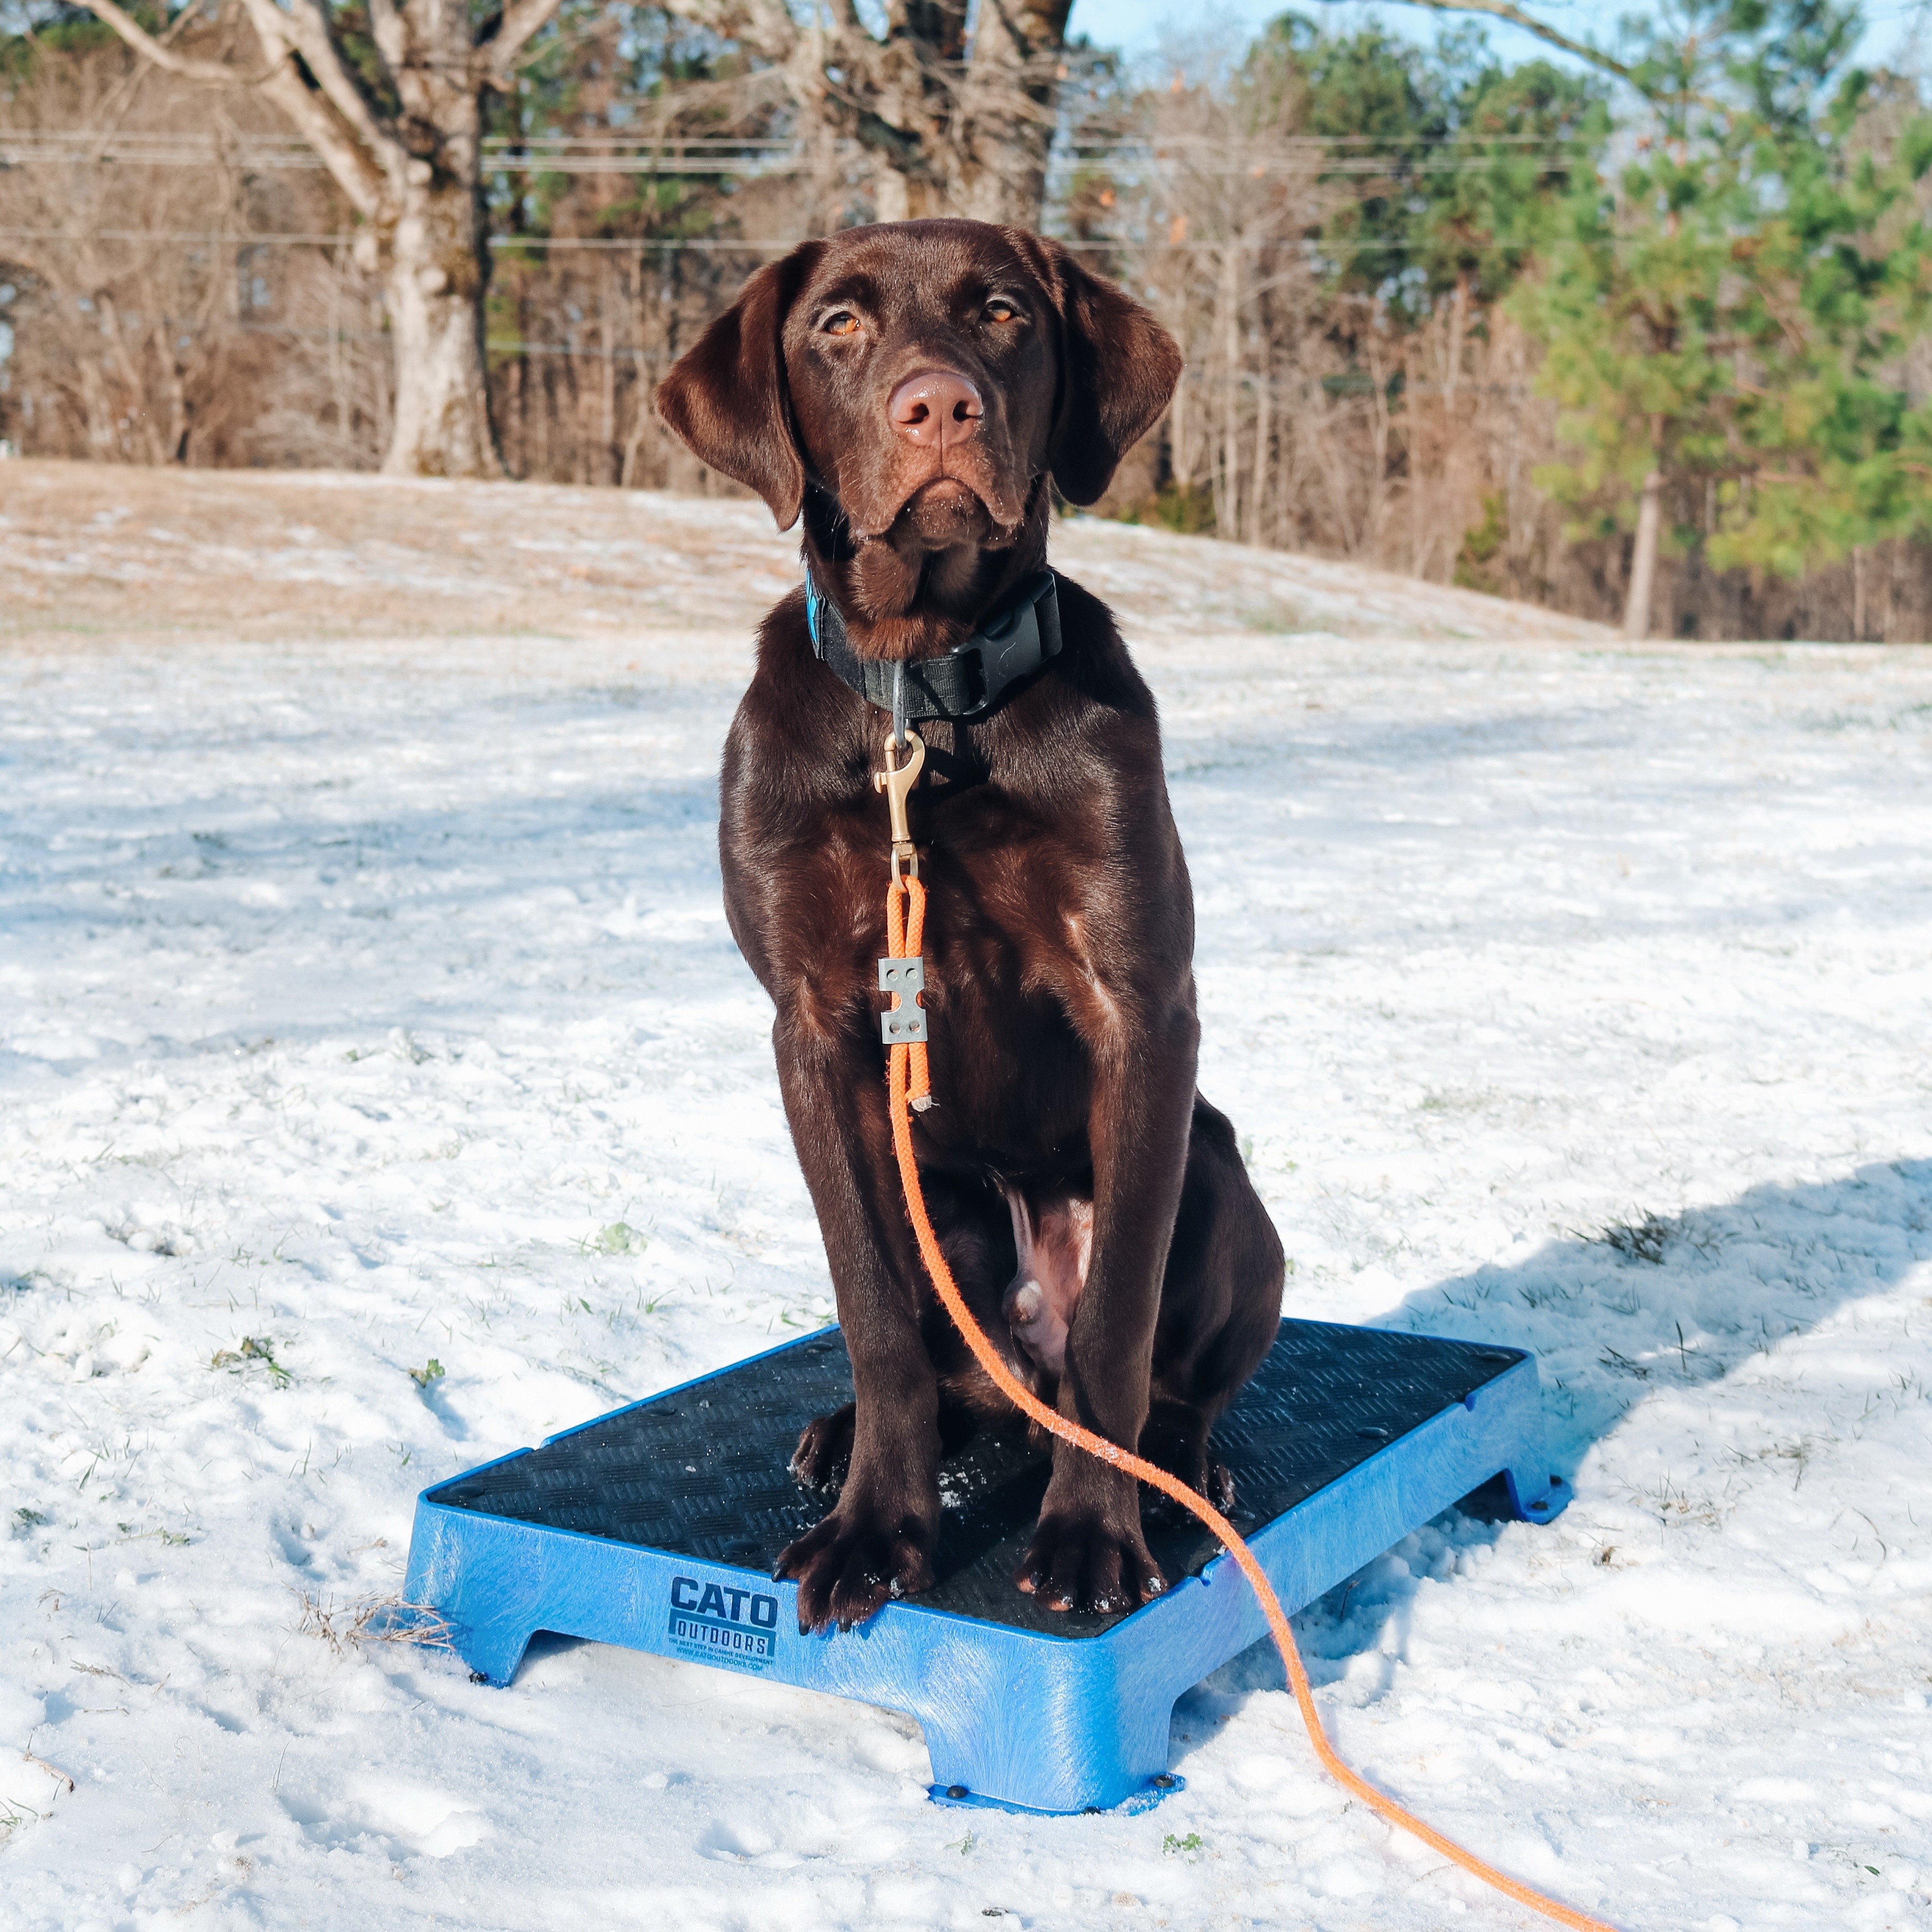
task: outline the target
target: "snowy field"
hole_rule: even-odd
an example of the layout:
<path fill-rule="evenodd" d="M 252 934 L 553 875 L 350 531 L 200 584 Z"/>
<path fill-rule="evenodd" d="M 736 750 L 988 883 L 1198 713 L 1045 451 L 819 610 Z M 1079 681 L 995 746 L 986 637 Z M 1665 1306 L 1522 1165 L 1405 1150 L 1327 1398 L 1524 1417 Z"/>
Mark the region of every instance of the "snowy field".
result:
<path fill-rule="evenodd" d="M 778 1105 L 763 999 L 732 949 L 718 901 L 714 770 L 758 607 L 790 578 L 789 548 L 754 506 L 250 482 L 260 532 L 208 550 L 235 479 L 118 482 L 0 465 L 0 586 L 14 595 L 0 687 L 0 1922 L 25 1928 L 793 1928 L 1525 1926 L 1532 1922 L 1342 1799 L 1316 1774 L 1273 1656 L 1253 1651 L 1181 1701 L 1172 1746 L 1186 1790 L 1144 1816 L 1043 1821 L 931 1807 L 917 1728 L 895 1714 L 619 1650 L 550 1642 L 500 1692 L 436 1650 L 357 1640 L 357 1611 L 399 1589 L 415 1494 L 447 1474 L 827 1320 L 829 1283 Z M 1055 555 L 1116 604 L 1164 709 L 1169 776 L 1198 896 L 1204 1090 L 1232 1114 L 1293 1261 L 1288 1312 L 1529 1346 L 1542 1359 L 1552 1456 L 1576 1501 L 1550 1528 L 1442 1516 L 1298 1619 L 1332 1733 L 1350 1759 L 1447 1832 L 1576 1904 L 1651 1931 L 1932 1927 L 1932 652 L 1831 649 L 1626 651 L 1584 626 L 1328 566 L 1081 524 Z M 468 575 L 404 580 L 470 532 Z M 410 616 L 381 634 L 381 583 Z"/>

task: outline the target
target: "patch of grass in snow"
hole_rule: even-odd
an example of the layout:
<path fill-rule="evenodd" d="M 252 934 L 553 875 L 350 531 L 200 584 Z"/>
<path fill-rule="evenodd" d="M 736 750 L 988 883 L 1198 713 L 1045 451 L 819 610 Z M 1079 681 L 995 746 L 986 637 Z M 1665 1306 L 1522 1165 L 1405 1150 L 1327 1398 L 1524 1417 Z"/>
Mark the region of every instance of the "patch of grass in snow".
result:
<path fill-rule="evenodd" d="M 583 1252 L 612 1256 L 642 1254 L 649 1245 L 649 1232 L 637 1230 L 620 1220 L 601 1228 L 596 1234 L 579 1245 Z"/>
<path fill-rule="evenodd" d="M 194 1539 L 187 1533 L 170 1531 L 164 1528 L 136 1532 L 131 1522 L 119 1522 L 116 1526 L 121 1533 L 118 1541 L 125 1543 L 158 1539 L 164 1546 L 172 1547 L 189 1546 Z"/>
<path fill-rule="evenodd" d="M 1528 1307 L 1534 1311 L 1577 1300 L 1582 1290 L 1567 1285 L 1558 1280 L 1540 1282 L 1524 1284 L 1517 1288 L 1518 1298 Z"/>
<path fill-rule="evenodd" d="M 1640 1222 L 1614 1224 L 1604 1229 L 1600 1239 L 1624 1259 L 1660 1266 L 1670 1243 L 1677 1232 L 1676 1224 L 1648 1214 Z"/>
<path fill-rule="evenodd" d="M 1602 1352 L 1601 1360 L 1605 1366 L 1618 1370 L 1640 1378 L 1647 1380 L 1651 1372 L 1649 1367 L 1623 1354 L 1616 1349 L 1606 1346 Z"/>
<path fill-rule="evenodd" d="M 1239 622 L 1248 632 L 1264 635 L 1289 635 L 1316 628 L 1297 608 L 1286 602 L 1244 609 L 1239 614 Z"/>
<path fill-rule="evenodd" d="M 438 1358 L 430 1358 L 422 1368 L 408 1370 L 408 1375 L 420 1389 L 426 1391 L 436 1382 L 443 1378 L 446 1372 Z"/>
<path fill-rule="evenodd" d="M 1774 1442 L 1754 1451 L 1730 1448 L 1726 1454 L 1740 1464 L 1766 1466 L 1781 1460 L 1793 1465 L 1792 1490 L 1795 1494 L 1802 1486 L 1808 1468 L 1821 1447 L 1835 1445 L 1836 1438 L 1820 1438 L 1807 1435 L 1791 1441 Z"/>
<path fill-rule="evenodd" d="M 38 1822 L 47 1814 L 21 1800 L 0 1794 L 0 1847 L 4 1847 L 16 1830 L 26 1823 L 29 1817 Z M 74 1778 L 57 1766 L 35 1755 L 31 1749 L 31 1736 L 28 1748 L 20 1752 L 20 1762 L 48 1775 L 54 1782 L 54 1796 L 48 1801 L 49 1810 L 63 1790 L 70 1794 L 76 1789 Z"/>
<path fill-rule="evenodd" d="M 299 1634 L 320 1637 L 339 1658 L 366 1644 L 375 1643 L 443 1650 L 452 1649 L 448 1621 L 429 1606 L 410 1604 L 395 1595 L 339 1605 L 303 1591 L 298 1593 L 301 1612 Z"/>
<path fill-rule="evenodd" d="M 1738 1502 L 1734 1485 L 1727 1481 L 1722 1496 L 1695 1496 L 1665 1474 L 1652 1489 L 1634 1489 L 1629 1492 L 1631 1501 L 1641 1505 L 1666 1528 L 1690 1526 L 1718 1527 L 1735 1509 Z"/>
<path fill-rule="evenodd" d="M 211 1367 L 238 1375 L 244 1373 L 250 1366 L 258 1365 L 266 1369 L 273 1386 L 279 1388 L 290 1387 L 293 1376 L 275 1359 L 272 1339 L 244 1336 L 238 1349 L 219 1349 L 211 1359 Z"/>
<path fill-rule="evenodd" d="M 1191 1862 L 1198 1858 L 1205 1850 L 1204 1841 L 1198 1832 L 1190 1832 L 1184 1837 L 1169 1833 L 1164 1838 L 1162 1848 L 1164 1855 L 1171 1857 L 1180 1857 Z"/>
<path fill-rule="evenodd" d="M 1426 1090 L 1418 1105 L 1418 1111 L 1426 1114 L 1448 1115 L 1469 1115 L 1479 1113 L 1491 1106 L 1497 1096 L 1492 1090 Z"/>

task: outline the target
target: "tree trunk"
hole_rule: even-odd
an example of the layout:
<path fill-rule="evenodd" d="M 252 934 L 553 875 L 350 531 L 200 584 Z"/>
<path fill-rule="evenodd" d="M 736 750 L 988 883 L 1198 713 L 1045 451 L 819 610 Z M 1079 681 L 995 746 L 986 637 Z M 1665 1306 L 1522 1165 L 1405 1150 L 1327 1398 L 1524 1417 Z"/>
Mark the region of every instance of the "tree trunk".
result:
<path fill-rule="evenodd" d="M 615 322 L 617 305 L 616 278 L 609 256 L 602 257 L 599 302 L 600 357 L 599 386 L 601 454 L 599 482 L 615 485 L 622 476 L 622 455 L 617 437 L 616 371 L 618 352 Z"/>
<path fill-rule="evenodd" d="M 1066 29 L 1072 0 L 982 0 L 976 13 L 964 92 L 960 161 L 950 197 L 958 212 L 976 219 L 1028 228 L 1038 227 L 1044 202 L 1047 160 L 1064 64 Z M 957 18 L 963 28 L 966 9 L 935 8 Z"/>
<path fill-rule="evenodd" d="M 484 346 L 484 299 L 489 270 L 478 183 L 437 173 L 420 159 L 410 163 L 403 192 L 403 212 L 391 235 L 387 289 L 396 370 L 394 424 L 382 472 L 393 476 L 500 478 L 504 472 L 490 428 Z"/>
<path fill-rule="evenodd" d="M 97 293 L 94 304 L 103 322 L 104 332 L 112 347 L 114 365 L 127 393 L 127 411 L 139 426 L 148 464 L 154 467 L 165 466 L 170 458 L 160 430 L 145 405 L 145 387 L 137 363 L 130 349 L 118 308 L 112 298 L 104 290 Z"/>
<path fill-rule="evenodd" d="M 874 210 L 881 221 L 952 214 L 1030 229 L 1039 226 L 1060 83 L 1066 79 L 1066 28 L 1072 0 L 880 0 L 862 10 L 853 0 L 802 7 L 786 0 L 668 0 L 667 13 L 720 34 L 768 63 L 813 131 L 856 141 L 871 157 Z"/>
<path fill-rule="evenodd" d="M 1624 625 L 1624 639 L 1635 643 L 1646 640 L 1651 634 L 1652 610 L 1660 530 L 1660 499 L 1664 479 L 1660 472 L 1653 469 L 1646 477 L 1642 488 Z"/>
<path fill-rule="evenodd" d="M 1367 400 L 1371 440 L 1370 487 L 1360 548 L 1362 552 L 1372 556 L 1379 549 L 1389 517 L 1388 449 L 1391 422 L 1388 382 L 1382 357 L 1381 337 L 1372 326 L 1366 336 L 1366 351 L 1372 386 Z"/>
<path fill-rule="evenodd" d="M 1249 542 L 1259 547 L 1268 542 L 1264 524 L 1270 475 L 1272 428 L 1272 375 L 1270 335 L 1265 325 L 1259 332 L 1259 365 L 1257 379 L 1254 464 L 1250 496 Z"/>
<path fill-rule="evenodd" d="M 1222 485 L 1216 520 L 1219 532 L 1228 541 L 1238 542 L 1240 536 L 1240 431 L 1241 365 L 1239 308 L 1240 268 L 1238 244 L 1232 240 L 1223 250 L 1219 294 L 1222 328 L 1223 398 Z"/>

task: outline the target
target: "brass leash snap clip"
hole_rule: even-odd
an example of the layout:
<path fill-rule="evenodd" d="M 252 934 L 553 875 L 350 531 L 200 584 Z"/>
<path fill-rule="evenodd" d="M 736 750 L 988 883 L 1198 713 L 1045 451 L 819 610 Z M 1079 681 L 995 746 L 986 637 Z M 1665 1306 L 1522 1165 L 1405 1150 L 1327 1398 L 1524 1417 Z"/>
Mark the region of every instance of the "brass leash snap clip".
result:
<path fill-rule="evenodd" d="M 910 877 L 918 877 L 918 856 L 909 830 L 906 798 L 922 770 L 926 748 L 919 734 L 908 725 L 904 728 L 904 740 L 911 754 L 905 764 L 898 764 L 898 743 L 895 737 L 889 736 L 885 745 L 886 770 L 873 774 L 874 789 L 886 794 L 889 804 L 892 874 L 898 878 L 902 862 L 908 861 Z"/>

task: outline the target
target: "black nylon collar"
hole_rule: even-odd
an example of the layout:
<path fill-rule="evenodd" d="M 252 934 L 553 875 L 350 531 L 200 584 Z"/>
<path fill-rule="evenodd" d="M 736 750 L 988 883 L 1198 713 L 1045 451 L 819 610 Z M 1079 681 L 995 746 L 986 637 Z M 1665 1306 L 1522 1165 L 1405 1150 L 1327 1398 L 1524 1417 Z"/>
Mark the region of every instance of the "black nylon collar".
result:
<path fill-rule="evenodd" d="M 998 616 L 950 652 L 903 663 L 902 719 L 976 722 L 990 716 L 1016 688 L 1058 655 L 1061 647 L 1056 577 L 1048 570 L 1041 572 Z M 894 711 L 896 663 L 862 659 L 852 650 L 842 614 L 819 588 L 808 566 L 806 577 L 808 627 L 817 657 L 857 694 L 891 714 Z"/>

